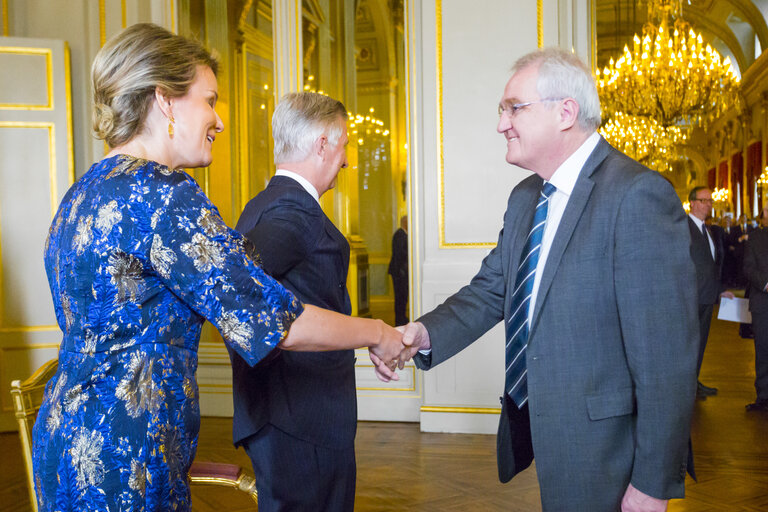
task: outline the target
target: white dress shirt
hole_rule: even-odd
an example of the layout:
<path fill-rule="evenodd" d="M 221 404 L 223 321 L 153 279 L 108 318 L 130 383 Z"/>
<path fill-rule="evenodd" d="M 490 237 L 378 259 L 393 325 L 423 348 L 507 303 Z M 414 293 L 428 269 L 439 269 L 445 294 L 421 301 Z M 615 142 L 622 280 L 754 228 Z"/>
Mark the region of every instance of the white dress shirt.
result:
<path fill-rule="evenodd" d="M 581 171 L 588 158 L 602 137 L 595 131 L 571 156 L 559 166 L 549 181 L 552 185 L 556 187 L 556 191 L 550 196 L 547 212 L 547 219 L 539 252 L 539 257 L 534 278 L 532 293 L 529 304 L 528 314 L 529 328 L 532 320 L 542 274 L 545 267 L 550 249 L 569 199 Z"/>
<path fill-rule="evenodd" d="M 713 261 L 715 258 L 715 249 L 713 241 L 711 235 L 709 234 L 709 230 L 706 230 L 707 235 L 707 239 L 709 243 L 710 251 Z M 700 232 L 702 232 L 702 226 L 705 222 L 692 214 L 689 213 L 689 217 L 693 220 L 697 227 Z"/>
<path fill-rule="evenodd" d="M 316 189 L 307 179 L 300 175 L 294 172 L 283 169 L 277 169 L 275 176 L 284 176 L 292 179 L 296 181 L 319 203 L 319 195 Z"/>

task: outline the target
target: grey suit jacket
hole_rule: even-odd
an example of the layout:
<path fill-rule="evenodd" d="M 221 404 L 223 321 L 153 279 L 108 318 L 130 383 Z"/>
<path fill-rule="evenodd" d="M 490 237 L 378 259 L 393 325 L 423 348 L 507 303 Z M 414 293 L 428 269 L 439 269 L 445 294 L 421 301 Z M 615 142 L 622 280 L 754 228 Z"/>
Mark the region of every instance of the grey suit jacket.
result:
<path fill-rule="evenodd" d="M 694 268 L 689 255 L 689 235 L 685 213 L 671 185 L 656 172 L 647 169 L 601 140 L 583 167 L 555 235 L 543 273 L 533 315 L 526 355 L 529 393 L 528 407 L 510 416 L 504 406 L 499 430 L 498 455 L 500 479 L 506 481 L 530 463 L 527 451 L 533 448 L 544 510 L 588 512 L 618 510 L 621 498 L 629 482 L 642 491 L 657 498 L 683 497 L 688 450 L 689 426 L 695 393 L 698 334 Z M 535 174 L 519 184 L 511 194 L 496 248 L 486 257 L 473 281 L 420 320 L 429 331 L 433 349 L 428 357 L 416 356 L 417 365 L 426 370 L 463 350 L 499 321 L 507 318 L 520 256 L 543 181 Z M 494 364 L 504 364 L 502 355 Z"/>

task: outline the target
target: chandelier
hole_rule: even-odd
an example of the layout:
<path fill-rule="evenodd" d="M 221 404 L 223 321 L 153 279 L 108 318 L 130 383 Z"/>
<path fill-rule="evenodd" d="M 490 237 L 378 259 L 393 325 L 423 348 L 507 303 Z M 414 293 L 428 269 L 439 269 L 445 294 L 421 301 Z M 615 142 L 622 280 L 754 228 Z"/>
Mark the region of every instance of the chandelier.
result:
<path fill-rule="evenodd" d="M 599 130 L 602 136 L 612 145 L 627 155 L 650 168 L 660 171 L 672 171 L 672 162 L 679 157 L 674 147 L 687 141 L 687 132 L 676 126 L 665 127 L 653 118 L 640 116 L 634 116 L 621 112 L 616 112 Z"/>
<path fill-rule="evenodd" d="M 688 137 L 694 126 L 704 126 L 739 103 L 739 81 L 727 56 L 723 61 L 720 54 L 708 44 L 704 44 L 701 35 L 695 33 L 689 24 L 682 19 L 682 0 L 648 0 L 648 20 L 644 25 L 642 38 L 635 34 L 632 51 L 625 45 L 623 53 L 615 62 L 612 58 L 606 68 L 596 71 L 596 80 L 605 118 L 619 124 L 627 122 L 616 119 L 621 112 L 631 117 L 636 129 L 641 129 L 637 123 L 657 123 L 659 133 L 664 134 L 656 155 L 676 156 L 674 147 Z M 640 131 L 637 137 L 645 137 L 647 146 L 657 145 L 657 139 Z M 666 142 L 677 139 L 671 146 Z"/>

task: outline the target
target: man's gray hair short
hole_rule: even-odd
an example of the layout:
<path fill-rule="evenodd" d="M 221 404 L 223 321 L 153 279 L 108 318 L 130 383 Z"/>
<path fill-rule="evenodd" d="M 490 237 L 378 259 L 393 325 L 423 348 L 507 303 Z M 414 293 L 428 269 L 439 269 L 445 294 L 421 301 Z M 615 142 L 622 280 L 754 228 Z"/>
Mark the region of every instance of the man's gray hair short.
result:
<path fill-rule="evenodd" d="M 305 159 L 310 155 L 313 144 L 318 137 L 325 133 L 330 144 L 335 146 L 346 127 L 341 121 L 346 121 L 348 116 L 345 106 L 339 101 L 321 94 L 310 92 L 288 93 L 280 99 L 272 118 L 272 124 L 274 144 L 274 158 L 276 164 L 301 161 Z"/>
<path fill-rule="evenodd" d="M 513 73 L 532 66 L 538 66 L 538 76 L 537 89 L 541 99 L 550 98 L 573 98 L 579 104 L 578 123 L 581 128 L 587 131 L 597 130 L 601 123 L 600 102 L 592 73 L 577 55 L 559 48 L 541 48 L 525 55 L 516 61 L 512 68 Z"/>

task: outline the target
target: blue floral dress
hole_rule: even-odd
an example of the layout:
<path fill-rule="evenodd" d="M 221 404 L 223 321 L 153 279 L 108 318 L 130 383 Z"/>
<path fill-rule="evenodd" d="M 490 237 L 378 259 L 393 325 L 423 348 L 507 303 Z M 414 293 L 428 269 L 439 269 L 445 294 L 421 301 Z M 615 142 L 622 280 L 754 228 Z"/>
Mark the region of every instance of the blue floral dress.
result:
<path fill-rule="evenodd" d="M 262 271 L 247 240 L 226 226 L 217 211 L 190 176 L 153 162 L 120 155 L 97 162 L 67 193 L 53 221 L 45 250 L 45 262 L 58 323 L 63 332 L 58 371 L 48 384 L 33 434 L 33 459 L 36 488 L 40 511 L 127 511 L 190 510 L 187 472 L 195 455 L 200 417 L 196 376 L 198 340 L 204 319 L 216 326 L 227 343 L 252 365 L 278 345 L 302 307 L 295 297 Z"/>

